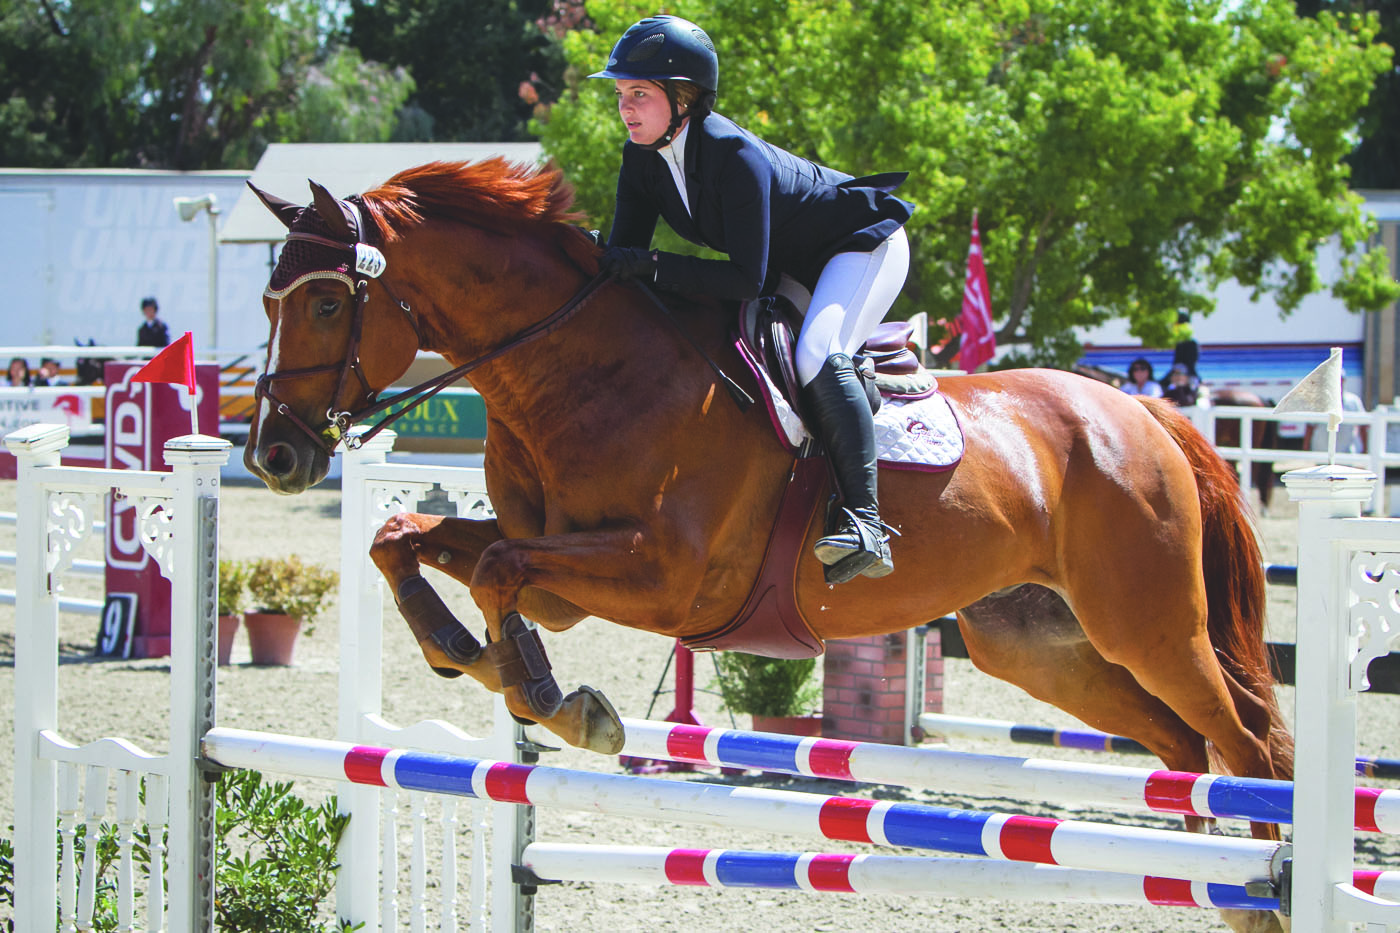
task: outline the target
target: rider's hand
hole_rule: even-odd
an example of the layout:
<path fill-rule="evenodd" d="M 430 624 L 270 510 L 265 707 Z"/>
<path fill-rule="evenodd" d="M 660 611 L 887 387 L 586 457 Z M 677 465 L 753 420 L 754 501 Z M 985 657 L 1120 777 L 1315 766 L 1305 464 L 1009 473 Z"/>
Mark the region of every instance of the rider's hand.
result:
<path fill-rule="evenodd" d="M 640 279 L 651 282 L 655 279 L 656 265 L 656 254 L 646 248 L 613 246 L 605 248 L 599 263 L 601 270 L 622 279 Z"/>

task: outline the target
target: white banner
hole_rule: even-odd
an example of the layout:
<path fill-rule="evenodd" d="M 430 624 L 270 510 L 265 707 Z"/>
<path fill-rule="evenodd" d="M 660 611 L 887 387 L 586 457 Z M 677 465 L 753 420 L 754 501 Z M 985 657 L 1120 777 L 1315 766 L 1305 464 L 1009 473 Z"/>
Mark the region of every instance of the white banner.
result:
<path fill-rule="evenodd" d="M 37 423 L 66 424 L 72 429 L 89 427 L 92 423 L 91 398 L 60 387 L 38 387 L 32 388 L 0 387 L 0 436 L 29 425 Z"/>

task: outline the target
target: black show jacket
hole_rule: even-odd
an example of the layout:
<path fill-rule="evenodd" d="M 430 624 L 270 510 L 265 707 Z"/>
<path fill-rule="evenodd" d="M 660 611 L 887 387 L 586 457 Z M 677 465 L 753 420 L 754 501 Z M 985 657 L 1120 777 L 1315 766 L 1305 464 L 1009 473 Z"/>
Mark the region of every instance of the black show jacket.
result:
<path fill-rule="evenodd" d="M 908 221 L 914 206 L 890 193 L 908 177 L 904 172 L 858 178 L 827 168 L 771 145 L 721 115 L 692 118 L 686 131 L 684 161 L 688 197 L 693 216 L 686 211 L 664 157 L 630 142 L 625 143 L 609 246 L 649 247 L 659 215 L 684 239 L 729 255 L 729 260 L 704 259 L 672 253 L 660 253 L 656 281 L 661 287 L 731 299 L 748 299 L 773 292 L 784 273 L 812 289 L 826 262 L 838 252 L 870 252 Z"/>

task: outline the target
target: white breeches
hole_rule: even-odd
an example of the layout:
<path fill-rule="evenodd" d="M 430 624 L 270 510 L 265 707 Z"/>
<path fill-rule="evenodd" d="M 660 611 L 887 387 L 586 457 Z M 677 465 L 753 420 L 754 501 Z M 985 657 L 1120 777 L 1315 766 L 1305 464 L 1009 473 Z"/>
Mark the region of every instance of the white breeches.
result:
<path fill-rule="evenodd" d="M 906 235 L 902 227 L 871 252 L 849 252 L 833 255 L 824 268 L 811 297 L 797 341 L 796 364 L 799 380 L 804 387 L 818 374 L 828 357 L 836 353 L 854 354 L 872 334 L 892 305 L 905 281 L 909 265 L 909 249 Z"/>

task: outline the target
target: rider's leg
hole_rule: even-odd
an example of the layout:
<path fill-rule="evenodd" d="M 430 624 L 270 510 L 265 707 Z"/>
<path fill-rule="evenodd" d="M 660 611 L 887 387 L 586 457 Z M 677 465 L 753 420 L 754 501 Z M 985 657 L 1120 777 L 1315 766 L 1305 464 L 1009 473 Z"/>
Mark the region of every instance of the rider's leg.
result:
<path fill-rule="evenodd" d="M 819 560 L 828 565 L 828 582 L 845 582 L 859 574 L 881 577 L 893 571 L 887 536 L 879 517 L 874 429 L 869 403 L 850 358 L 884 317 L 905 279 L 908 266 L 907 240 L 902 229 L 871 253 L 843 253 L 831 258 L 819 279 L 798 340 L 796 362 L 811 426 L 830 456 L 844 505 L 814 549 Z"/>

